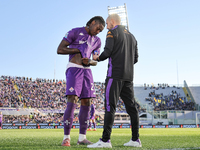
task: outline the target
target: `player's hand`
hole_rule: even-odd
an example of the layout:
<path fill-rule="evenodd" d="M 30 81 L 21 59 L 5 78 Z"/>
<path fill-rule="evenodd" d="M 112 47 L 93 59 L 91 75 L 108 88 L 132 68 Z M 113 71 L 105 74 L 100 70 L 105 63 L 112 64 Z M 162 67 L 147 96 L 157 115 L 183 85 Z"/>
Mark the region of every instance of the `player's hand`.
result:
<path fill-rule="evenodd" d="M 82 64 L 86 66 L 88 66 L 90 61 L 90 59 L 88 58 L 82 58 Z"/>
<path fill-rule="evenodd" d="M 76 53 L 80 53 L 82 52 L 78 49 L 76 48 L 74 49 L 78 52 Z"/>
<path fill-rule="evenodd" d="M 93 56 L 93 60 L 97 60 L 97 59 L 99 56 L 99 54 L 95 53 Z"/>
<path fill-rule="evenodd" d="M 96 66 L 97 65 L 97 61 L 86 58 L 82 58 L 82 64 L 85 66 L 90 66 L 88 65 Z"/>

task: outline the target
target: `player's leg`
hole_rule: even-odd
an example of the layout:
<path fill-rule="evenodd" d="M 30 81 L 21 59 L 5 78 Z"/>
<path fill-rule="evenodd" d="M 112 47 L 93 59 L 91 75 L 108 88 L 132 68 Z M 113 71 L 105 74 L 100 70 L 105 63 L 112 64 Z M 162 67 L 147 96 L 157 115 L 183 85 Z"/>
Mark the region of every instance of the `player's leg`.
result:
<path fill-rule="evenodd" d="M 82 86 L 81 88 L 82 79 L 81 79 L 83 75 L 82 74 L 80 68 L 68 68 L 68 70 L 66 72 L 66 80 L 67 78 L 66 87 L 67 103 L 67 107 L 65 111 L 63 120 L 64 126 L 64 137 L 63 141 L 62 146 L 70 146 L 70 133 L 73 121 L 74 115 L 74 111 L 76 108 L 76 104 L 78 101 L 78 96 L 80 95 Z"/>
<path fill-rule="evenodd" d="M 92 144 L 92 142 L 88 141 L 86 138 L 86 132 L 88 127 L 89 121 L 90 120 L 89 117 L 90 103 L 90 99 L 81 99 L 81 105 L 79 115 L 79 122 L 80 126 L 79 133 L 79 138 L 77 144 L 80 145 L 85 145 Z"/>
<path fill-rule="evenodd" d="M 88 130 L 86 131 L 91 131 L 92 129 L 92 120 L 90 118 L 89 123 Z"/>
<path fill-rule="evenodd" d="M 78 144 L 91 144 L 91 142 L 86 139 L 86 133 L 90 118 L 90 112 L 91 98 L 96 96 L 95 95 L 94 84 L 91 70 L 89 69 L 84 69 L 84 77 L 82 85 L 82 89 L 80 97 L 81 101 L 81 105 L 79 115 L 80 130 L 79 131 L 79 139 L 77 143 Z"/>
<path fill-rule="evenodd" d="M 92 119 L 93 127 L 94 127 L 93 131 L 96 131 L 96 126 L 95 117 L 93 116 L 95 118 Z"/>
<path fill-rule="evenodd" d="M 65 111 L 63 120 L 64 126 L 64 136 L 62 146 L 70 146 L 70 133 L 73 121 L 74 115 L 74 111 L 76 108 L 76 104 L 78 100 L 78 96 L 72 95 L 68 95 L 67 98 L 68 102 L 67 103 L 67 107 Z"/>
<path fill-rule="evenodd" d="M 129 146 L 140 147 L 142 146 L 140 141 L 139 138 L 139 117 L 137 108 L 134 97 L 133 84 L 133 82 L 125 81 L 120 96 L 124 102 L 126 109 L 126 110 L 130 117 L 131 121 L 132 138 L 129 142 L 124 144 L 124 146 Z"/>

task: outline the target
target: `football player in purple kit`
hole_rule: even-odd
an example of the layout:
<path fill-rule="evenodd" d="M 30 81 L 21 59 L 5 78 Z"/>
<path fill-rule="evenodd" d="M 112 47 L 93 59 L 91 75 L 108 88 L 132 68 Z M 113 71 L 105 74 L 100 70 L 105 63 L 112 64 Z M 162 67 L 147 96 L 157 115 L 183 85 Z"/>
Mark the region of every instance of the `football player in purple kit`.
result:
<path fill-rule="evenodd" d="M 95 104 L 94 106 L 93 101 L 91 101 L 90 114 L 90 118 L 89 127 L 88 131 L 92 131 L 92 123 L 94 127 L 93 131 L 96 131 L 96 127 L 95 116 Z"/>
<path fill-rule="evenodd" d="M 66 87 L 67 103 L 67 107 L 65 111 L 63 120 L 64 124 L 64 136 L 63 141 L 61 145 L 64 146 L 70 146 L 70 131 L 72 126 L 74 115 L 74 111 L 77 105 L 76 104 L 80 98 L 81 104 L 79 114 L 79 121 L 80 125 L 79 134 L 79 138 L 77 144 L 80 145 L 86 145 L 92 143 L 86 139 L 86 133 L 89 121 L 89 116 L 90 104 L 91 98 L 95 98 L 95 92 L 93 78 L 90 65 L 96 66 L 97 62 L 90 59 L 91 55 L 96 55 L 100 53 L 101 42 L 100 38 L 96 36 L 99 33 L 104 29 L 105 23 L 104 19 L 100 16 L 96 16 L 87 21 L 86 27 L 74 28 L 67 33 L 59 45 L 57 50 L 57 54 L 65 55 L 69 54 L 69 62 L 67 66 L 66 73 Z"/>

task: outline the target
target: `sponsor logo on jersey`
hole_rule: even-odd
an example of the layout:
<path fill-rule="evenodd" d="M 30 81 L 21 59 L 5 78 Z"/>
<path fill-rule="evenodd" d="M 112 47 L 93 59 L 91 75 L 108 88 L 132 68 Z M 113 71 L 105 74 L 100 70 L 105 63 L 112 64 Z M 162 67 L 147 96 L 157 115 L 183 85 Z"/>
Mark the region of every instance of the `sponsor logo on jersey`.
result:
<path fill-rule="evenodd" d="M 88 41 L 79 41 L 79 44 L 83 44 L 87 42 Z"/>
<path fill-rule="evenodd" d="M 85 34 L 82 33 L 78 34 L 83 36 Z"/>

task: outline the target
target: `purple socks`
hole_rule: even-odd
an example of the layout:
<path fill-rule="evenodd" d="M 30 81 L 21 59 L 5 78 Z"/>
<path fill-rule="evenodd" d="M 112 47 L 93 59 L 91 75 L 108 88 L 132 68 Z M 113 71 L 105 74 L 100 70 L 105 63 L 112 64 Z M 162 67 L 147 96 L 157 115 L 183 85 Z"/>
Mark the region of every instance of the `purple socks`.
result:
<path fill-rule="evenodd" d="M 89 114 L 90 106 L 82 106 L 81 104 L 79 115 L 80 130 L 79 133 L 82 134 L 86 134 L 86 132 L 89 122 Z"/>
<path fill-rule="evenodd" d="M 94 121 L 93 125 L 95 129 L 96 127 L 96 123 Z"/>
<path fill-rule="evenodd" d="M 90 121 L 89 123 L 89 128 L 93 127 L 92 126 L 92 123 Z"/>
<path fill-rule="evenodd" d="M 64 135 L 70 135 L 70 131 L 72 126 L 74 115 L 74 111 L 76 108 L 76 104 L 69 102 L 67 102 L 67 107 L 64 114 L 64 121 L 63 119 L 64 127 Z M 80 108 L 79 117 L 80 129 L 79 133 L 82 134 L 86 134 L 86 132 L 89 122 L 89 112 L 90 106 L 81 106 Z M 96 124 L 95 125 L 96 127 Z"/>
<path fill-rule="evenodd" d="M 74 115 L 74 111 L 76 107 L 76 104 L 75 103 L 67 102 L 67 107 L 64 114 L 64 121 L 63 119 L 64 127 L 64 135 L 70 135 L 70 131 L 72 126 Z"/>

